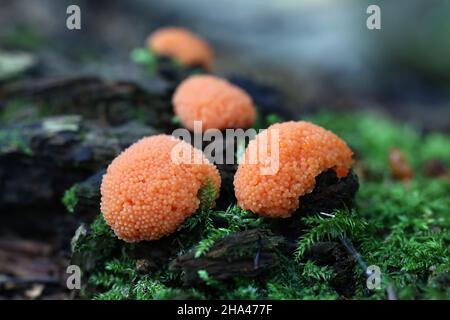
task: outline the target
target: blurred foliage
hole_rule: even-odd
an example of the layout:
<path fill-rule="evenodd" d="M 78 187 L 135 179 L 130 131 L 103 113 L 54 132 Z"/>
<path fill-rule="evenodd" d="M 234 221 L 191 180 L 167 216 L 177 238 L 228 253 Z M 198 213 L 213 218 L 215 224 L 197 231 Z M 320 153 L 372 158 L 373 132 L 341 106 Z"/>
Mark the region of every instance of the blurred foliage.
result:
<path fill-rule="evenodd" d="M 33 151 L 30 147 L 27 141 L 23 136 L 19 130 L 0 130 L 0 154 L 4 154 L 9 153 L 18 152 L 22 153 L 26 155 L 32 155 Z"/>
<path fill-rule="evenodd" d="M 31 51 L 36 50 L 44 46 L 48 42 L 45 38 L 37 29 L 30 26 L 24 25 L 18 25 L 13 28 L 8 30 L 1 35 L 0 42 L 2 43 L 2 47 L 7 48 L 14 49 L 27 50 Z"/>
<path fill-rule="evenodd" d="M 63 197 L 62 201 L 66 209 L 69 213 L 74 213 L 75 208 L 77 205 L 79 200 L 77 196 L 77 192 L 78 184 L 77 186 L 76 184 L 66 191 Z"/>
<path fill-rule="evenodd" d="M 145 66 L 150 73 L 155 73 L 157 69 L 158 59 L 156 55 L 149 50 L 145 48 L 135 48 L 131 53 L 130 57 L 133 62 L 137 64 Z"/>
<path fill-rule="evenodd" d="M 386 118 L 377 115 L 361 113 L 343 114 L 338 115 L 325 112 L 318 115 L 310 117 L 305 119 L 321 126 L 335 133 L 347 142 L 347 143 L 354 152 L 356 157 L 369 173 L 380 178 L 385 177 L 389 174 L 389 167 L 388 158 L 390 149 L 394 147 L 400 149 L 404 154 L 415 170 L 419 170 L 427 160 L 440 160 L 450 167 L 450 137 L 442 134 L 432 134 L 424 136 L 419 133 L 418 130 L 408 125 L 396 123 Z"/>
<path fill-rule="evenodd" d="M 450 181 L 446 179 L 430 179 L 418 178 L 408 187 L 399 182 L 387 181 L 381 184 L 372 182 L 363 184 L 357 199 L 358 203 L 359 214 L 369 222 L 369 228 L 366 234 L 362 237 L 361 252 L 369 264 L 380 266 L 384 278 L 384 287 L 391 284 L 397 293 L 399 299 L 450 298 L 450 289 L 448 285 L 450 277 Z M 384 298 L 384 292 L 378 290 L 373 297 Z"/>

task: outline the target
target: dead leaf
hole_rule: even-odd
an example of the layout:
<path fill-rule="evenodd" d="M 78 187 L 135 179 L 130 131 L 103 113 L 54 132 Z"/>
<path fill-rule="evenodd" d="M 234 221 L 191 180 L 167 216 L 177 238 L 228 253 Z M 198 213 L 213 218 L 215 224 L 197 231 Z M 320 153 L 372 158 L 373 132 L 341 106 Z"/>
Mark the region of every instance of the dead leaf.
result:
<path fill-rule="evenodd" d="M 389 163 L 391 175 L 393 178 L 404 181 L 409 181 L 414 177 L 414 173 L 406 157 L 402 151 L 398 148 L 391 148 L 389 155 Z"/>

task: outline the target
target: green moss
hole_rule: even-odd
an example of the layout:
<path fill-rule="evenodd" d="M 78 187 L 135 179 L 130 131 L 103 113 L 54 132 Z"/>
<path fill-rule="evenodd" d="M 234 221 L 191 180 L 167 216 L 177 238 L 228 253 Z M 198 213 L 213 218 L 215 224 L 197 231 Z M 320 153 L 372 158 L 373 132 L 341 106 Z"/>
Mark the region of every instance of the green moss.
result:
<path fill-rule="evenodd" d="M 117 238 L 111 229 L 106 223 L 101 213 L 91 224 L 88 229 L 78 234 L 80 234 L 78 238 L 73 240 L 73 260 L 77 263 L 84 264 L 88 270 L 84 271 L 92 271 L 100 268 L 104 262 L 111 258 L 114 251 L 119 247 L 121 243 Z"/>
<path fill-rule="evenodd" d="M 133 50 L 132 51 L 130 55 L 132 61 L 137 64 L 145 66 L 148 70 L 152 73 L 156 72 L 158 60 L 156 55 L 154 54 L 149 50 L 145 48 L 137 48 Z"/>
<path fill-rule="evenodd" d="M 450 299 L 449 289 L 439 289 L 434 280 L 440 277 L 445 278 L 450 276 L 450 205 L 450 182 L 444 179 L 418 179 L 408 187 L 398 182 L 386 182 L 381 186 L 375 183 L 369 183 L 363 184 L 358 198 L 359 208 L 359 214 L 365 217 L 370 223 L 368 232 L 362 236 L 361 253 L 366 259 L 367 263 L 379 266 L 385 279 L 384 289 L 390 284 L 401 298 L 410 298 L 441 297 L 446 295 Z M 381 291 L 377 295 L 383 295 Z"/>
<path fill-rule="evenodd" d="M 145 67 L 150 74 L 155 74 L 158 69 L 158 65 L 160 62 L 159 55 L 146 48 L 136 48 L 131 51 L 130 57 L 133 62 L 137 64 Z M 169 62 L 175 69 L 182 69 L 183 67 L 181 63 L 177 60 L 172 58 Z M 192 74 L 204 73 L 199 69 L 195 69 L 197 70 L 192 70 Z"/>
<path fill-rule="evenodd" d="M 215 200 L 217 196 L 217 191 L 216 187 L 210 178 L 206 178 L 205 184 L 204 185 L 199 191 L 197 196 L 200 201 L 199 210 L 200 214 L 204 214 L 214 206 Z"/>
<path fill-rule="evenodd" d="M 211 287 L 218 288 L 223 285 L 222 284 L 220 281 L 219 281 L 215 279 L 211 278 L 206 270 L 198 270 L 198 272 L 197 272 L 200 279 L 207 285 Z"/>
<path fill-rule="evenodd" d="M 210 215 L 215 202 L 217 191 L 212 181 L 207 178 L 205 183 L 203 187 L 199 189 L 197 196 L 200 201 L 199 207 L 196 213 L 186 219 L 184 223 L 179 227 L 178 231 L 181 232 L 186 231 L 191 232 L 196 229 L 203 229 L 211 224 L 211 219 Z"/>
<path fill-rule="evenodd" d="M 17 100 L 12 100 L 5 104 L 5 106 L 1 109 L 0 120 L 2 122 L 6 123 L 10 123 L 14 121 L 19 119 L 21 114 L 25 112 L 27 108 L 27 102 L 26 102 L 22 100 L 19 100 L 15 99 Z"/>
<path fill-rule="evenodd" d="M 122 300 L 126 299 L 141 300 L 146 300 L 151 299 L 155 300 L 162 299 L 201 299 L 205 297 L 195 289 L 187 289 L 175 288 L 168 286 L 168 283 L 173 282 L 176 277 L 167 269 L 163 269 L 148 274 L 144 272 L 139 272 L 136 265 L 137 261 L 130 257 L 125 250 L 123 250 L 120 256 L 107 261 L 96 269 L 98 270 L 90 276 L 88 280 L 88 285 L 100 292 L 94 294 L 91 298 L 99 300 Z"/>
<path fill-rule="evenodd" d="M 380 183 L 374 182 L 364 182 L 361 187 L 356 199 L 358 206 L 360 215 L 370 220 L 370 225 L 379 228 L 386 228 L 406 221 L 412 223 L 416 219 L 420 219 L 430 226 L 434 225 L 441 226 L 448 225 L 450 217 L 448 209 L 450 208 L 450 199 L 447 194 L 450 194 L 450 183 L 447 179 L 427 178 L 417 178 L 407 185 L 397 181 L 387 180 Z M 421 229 L 419 225 L 416 226 Z"/>
<path fill-rule="evenodd" d="M 273 113 L 269 114 L 265 117 L 263 116 L 259 113 L 257 113 L 255 122 L 254 123 L 252 127 L 252 128 L 256 130 L 260 130 L 265 129 L 271 125 L 281 122 L 284 120 L 280 115 Z"/>
<path fill-rule="evenodd" d="M 273 278 L 267 284 L 267 298 L 278 300 L 294 299 L 307 300 L 320 299 L 322 300 L 337 299 L 338 295 L 331 287 L 329 283 L 333 276 L 333 272 L 328 267 L 320 267 L 309 261 L 305 264 L 293 263 L 285 257 L 285 261 L 281 261 L 279 269 L 275 273 Z"/>
<path fill-rule="evenodd" d="M 278 123 L 283 121 L 283 118 L 276 114 L 270 114 L 266 116 L 265 121 L 267 125 L 268 126 L 272 125 L 276 123 Z"/>
<path fill-rule="evenodd" d="M 148 111 L 147 111 L 145 106 L 137 106 L 131 111 L 132 113 L 132 118 L 136 120 L 138 122 L 145 125 L 148 121 Z"/>
<path fill-rule="evenodd" d="M 424 136 L 419 134 L 417 130 L 412 126 L 396 123 L 386 118 L 377 115 L 360 113 L 339 115 L 328 113 L 323 113 L 306 119 L 334 132 L 344 139 L 354 151 L 357 157 L 368 171 L 372 174 L 379 177 L 385 177 L 389 172 L 388 156 L 390 148 L 397 147 L 402 151 L 416 172 L 420 172 L 423 166 L 427 160 L 440 160 L 450 167 L 450 136 L 436 133 Z"/>
<path fill-rule="evenodd" d="M 304 252 L 318 241 L 347 239 L 352 243 L 367 265 L 377 265 L 381 271 L 381 289 L 371 291 L 366 288 L 366 280 L 360 267 L 356 266 L 353 271 L 356 289 L 353 299 L 386 299 L 388 287 L 398 299 L 450 299 L 449 281 L 450 277 L 450 180 L 421 176 L 421 168 L 428 159 L 439 159 L 450 166 L 448 146 L 450 137 L 443 134 L 420 135 L 411 127 L 400 125 L 380 117 L 365 114 L 341 115 L 323 114 L 314 118 L 316 122 L 334 131 L 349 142 L 361 161 L 373 174 L 362 180 L 354 209 L 329 212 L 335 216 L 318 215 L 302 218 L 305 225 L 295 256 L 279 251 L 280 263 L 264 275 L 264 279 L 238 277 L 226 282 L 215 279 L 202 270 L 199 274 L 205 285 L 195 289 L 185 287 L 181 280 L 181 271 L 172 271 L 165 265 L 159 265 L 150 271 L 140 272 L 136 266 L 137 261 L 128 254 L 129 245 L 118 241 L 100 216 L 91 226 L 80 245 L 76 247 L 76 252 L 89 252 L 93 256 L 100 256 L 88 283 L 99 290 L 93 295 L 98 299 L 173 299 L 177 298 L 220 299 L 338 299 L 339 295 L 331 286 L 336 273 L 328 266 L 320 266 L 305 258 Z M 232 204 L 224 211 L 210 209 L 216 193 L 207 183 L 199 193 L 201 205 L 197 213 L 186 220 L 174 236 L 174 243 L 183 243 L 169 262 L 192 248 L 198 256 L 204 255 L 219 239 L 245 229 L 272 229 L 272 220 L 259 217 Z M 417 174 L 409 184 L 393 180 L 388 173 L 387 155 L 391 146 L 400 147 L 409 158 Z"/>
<path fill-rule="evenodd" d="M 229 235 L 241 230 L 259 227 L 263 224 L 263 218 L 255 218 L 251 212 L 242 209 L 235 205 L 230 207 L 225 211 L 210 211 L 206 217 L 205 226 L 202 239 L 200 240 L 196 246 L 195 256 L 199 257 L 206 253 L 217 241 Z M 226 227 L 215 228 L 213 222 L 214 219 L 218 219 L 223 220 Z"/>
<path fill-rule="evenodd" d="M 30 156 L 33 154 L 33 150 L 30 147 L 26 139 L 19 130 L 0 130 L 0 153 L 8 153 L 17 152 L 25 154 Z"/>
<path fill-rule="evenodd" d="M 171 123 L 174 125 L 181 125 L 181 121 L 179 117 L 177 116 L 173 116 L 171 119 Z"/>
<path fill-rule="evenodd" d="M 367 222 L 359 218 L 357 214 L 354 211 L 350 212 L 346 210 L 342 210 L 340 211 L 334 212 L 332 216 L 326 216 L 316 215 L 303 218 L 303 220 L 308 229 L 300 238 L 298 242 L 298 246 L 295 253 L 295 257 L 298 261 L 302 258 L 305 251 L 318 241 L 331 240 L 336 240 L 342 237 L 348 239 L 352 239 L 357 238 L 363 234 L 367 225 Z"/>
<path fill-rule="evenodd" d="M 16 98 L 7 101 L 0 111 L 0 123 L 9 124 L 14 124 L 31 118 L 36 119 L 41 119 L 48 116 L 57 115 L 61 113 L 57 106 L 35 100 L 34 101 L 24 98 Z"/>
<path fill-rule="evenodd" d="M 47 43 L 46 39 L 34 28 L 30 26 L 24 25 L 19 25 L 4 34 L 1 39 L 2 46 L 16 49 L 29 50 L 36 50 L 40 48 Z"/>
<path fill-rule="evenodd" d="M 227 288 L 225 291 L 224 289 L 221 299 L 242 300 L 253 300 L 264 299 L 264 291 L 261 287 L 255 280 L 251 279 L 238 278 L 234 280 L 234 285 L 231 289 Z"/>
<path fill-rule="evenodd" d="M 69 213 L 74 213 L 76 206 L 77 205 L 79 200 L 77 196 L 77 189 L 78 189 L 77 185 L 74 185 L 64 193 L 64 195 L 62 201 L 66 208 Z"/>
<path fill-rule="evenodd" d="M 423 143 L 421 145 L 419 156 L 422 161 L 439 159 L 444 162 L 448 165 L 450 165 L 450 139 L 448 135 L 441 134 L 437 133 L 432 134 L 428 135 L 423 139 Z"/>
<path fill-rule="evenodd" d="M 196 247 L 196 258 L 204 254 L 220 239 L 237 231 L 259 226 L 262 222 L 262 218 L 256 218 L 251 212 L 243 210 L 235 205 L 229 207 L 226 211 L 212 210 L 215 200 L 217 190 L 211 181 L 207 180 L 203 188 L 199 189 L 198 197 L 200 200 L 200 204 L 199 208 L 195 214 L 188 218 L 178 230 L 181 233 L 180 236 L 184 240 L 185 236 L 190 243 Z M 215 228 L 214 224 L 214 220 L 221 220 L 224 227 Z M 195 229 L 197 232 L 197 237 L 193 237 Z"/>
<path fill-rule="evenodd" d="M 417 149 L 421 144 L 421 140 L 419 134 L 411 127 L 404 125 L 396 124 L 380 116 L 361 114 L 350 114 L 338 115 L 325 113 L 306 119 L 312 122 L 332 131 L 345 140 L 355 153 L 357 157 L 369 172 L 380 177 L 386 176 L 389 172 L 388 160 L 389 150 L 393 147 L 400 148 L 405 154 L 408 160 L 417 166 L 420 159 L 415 156 Z"/>

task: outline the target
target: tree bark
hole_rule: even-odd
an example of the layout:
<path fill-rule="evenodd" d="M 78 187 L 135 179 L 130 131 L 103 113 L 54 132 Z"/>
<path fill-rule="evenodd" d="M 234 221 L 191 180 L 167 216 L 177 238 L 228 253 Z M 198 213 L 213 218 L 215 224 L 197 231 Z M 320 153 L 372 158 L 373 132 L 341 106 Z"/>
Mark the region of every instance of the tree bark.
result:
<path fill-rule="evenodd" d="M 123 149 L 143 136 L 151 135 L 160 132 L 153 128 L 135 123 L 129 123 L 125 125 L 111 128 L 102 128 L 91 124 L 80 116 L 62 116 L 58 117 L 50 117 L 35 121 L 24 122 L 10 126 L 0 131 L 0 206 L 8 205 L 31 206 L 59 202 L 65 191 L 75 183 L 82 181 L 108 165 L 112 159 L 120 153 Z"/>

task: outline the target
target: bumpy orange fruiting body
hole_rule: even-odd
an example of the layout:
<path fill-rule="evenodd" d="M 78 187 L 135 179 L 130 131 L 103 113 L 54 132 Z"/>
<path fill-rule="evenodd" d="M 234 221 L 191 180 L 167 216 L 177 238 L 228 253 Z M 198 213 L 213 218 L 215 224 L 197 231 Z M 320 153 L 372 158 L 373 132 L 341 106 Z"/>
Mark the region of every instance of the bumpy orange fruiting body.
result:
<path fill-rule="evenodd" d="M 223 79 L 209 75 L 194 75 L 184 80 L 177 88 L 172 100 L 175 112 L 185 127 L 192 131 L 194 130 L 194 121 L 201 121 L 203 131 L 209 129 L 246 128 L 250 127 L 254 123 L 256 116 L 256 112 L 251 98 L 246 92 Z"/>
<path fill-rule="evenodd" d="M 343 140 L 330 131 L 318 126 L 304 121 L 296 122 L 291 121 L 270 126 L 264 134 L 260 133 L 249 144 L 245 152 L 246 159 L 239 166 L 234 179 L 235 192 L 239 206 L 245 209 L 264 216 L 276 218 L 282 218 L 289 217 L 301 204 L 298 198 L 312 191 L 315 185 L 315 178 L 321 173 L 329 169 L 334 169 L 339 177 L 346 176 L 352 163 L 352 152 Z M 275 160 L 278 154 L 278 161 L 277 170 L 268 171 L 275 174 L 262 174 L 261 168 L 270 166 L 270 157 Z M 257 154 L 262 146 L 267 146 L 267 151 L 258 156 L 255 160 L 251 161 L 251 153 Z M 274 138 L 277 129 L 279 144 L 272 144 L 270 139 Z"/>
<path fill-rule="evenodd" d="M 184 65 L 189 66 L 199 65 L 208 70 L 212 69 L 213 59 L 213 51 L 203 39 L 186 29 L 177 27 L 167 27 L 156 30 L 152 33 L 147 40 L 147 45 L 150 50 L 157 54 L 164 55 L 174 58 Z"/>
<path fill-rule="evenodd" d="M 106 222 L 114 231 L 119 238 L 129 242 L 158 239 L 175 231 L 186 218 L 194 213 L 199 206 L 198 191 L 206 183 L 207 179 L 216 187 L 218 196 L 220 185 L 220 176 L 215 166 L 208 162 L 201 151 L 182 141 L 167 135 L 157 135 L 144 138 L 132 145 L 113 160 L 103 178 L 101 189 L 101 210 Z M 203 159 L 202 163 L 198 164 L 173 161 L 172 149 L 179 144 L 190 151 L 193 159 Z"/>

